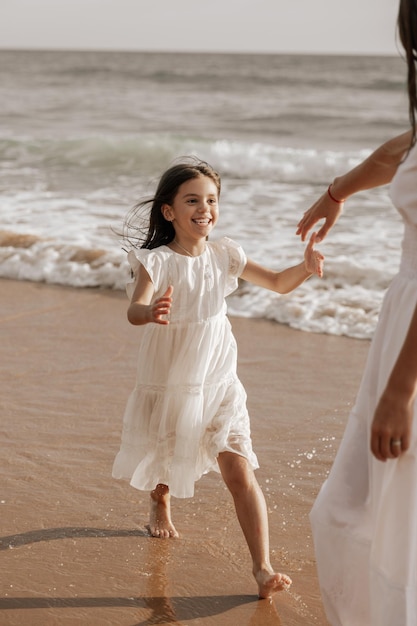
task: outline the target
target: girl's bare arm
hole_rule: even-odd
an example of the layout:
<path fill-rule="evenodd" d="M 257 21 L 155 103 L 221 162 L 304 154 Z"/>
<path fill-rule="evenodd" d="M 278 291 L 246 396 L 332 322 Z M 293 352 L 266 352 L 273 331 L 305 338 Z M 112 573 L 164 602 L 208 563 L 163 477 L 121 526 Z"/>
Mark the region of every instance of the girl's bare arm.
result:
<path fill-rule="evenodd" d="M 276 271 L 268 268 L 249 260 L 241 276 L 242 279 L 272 291 L 284 294 L 291 292 L 308 278 L 314 274 L 320 277 L 323 275 L 323 265 L 324 257 L 320 252 L 314 249 L 314 245 L 316 237 L 314 232 L 306 247 L 304 255 L 304 261 L 296 265 L 281 271 Z"/>
<path fill-rule="evenodd" d="M 168 287 L 165 293 L 162 297 L 152 301 L 154 293 L 154 287 L 149 275 L 143 266 L 139 265 L 134 292 L 127 312 L 127 316 L 130 323 L 134 325 L 143 325 L 149 323 L 156 323 L 164 325 L 169 323 L 168 317 L 172 302 L 171 296 L 173 291 L 173 287 Z"/>

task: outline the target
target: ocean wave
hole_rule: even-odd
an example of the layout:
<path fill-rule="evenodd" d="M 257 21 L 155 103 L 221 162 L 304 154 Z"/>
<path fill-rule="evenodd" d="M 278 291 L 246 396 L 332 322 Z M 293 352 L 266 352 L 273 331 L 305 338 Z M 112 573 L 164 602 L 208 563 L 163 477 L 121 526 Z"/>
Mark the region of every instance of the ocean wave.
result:
<path fill-rule="evenodd" d="M 230 315 L 245 317 L 261 317 L 305 331 L 348 336 L 368 339 L 372 337 L 384 293 L 392 276 L 385 268 L 378 269 L 364 263 L 358 263 L 348 257 L 342 256 L 337 260 L 332 259 L 327 266 L 324 280 L 312 279 L 290 294 L 282 296 L 241 281 L 238 290 L 227 299 Z M 59 242 L 27 233 L 19 233 L 11 231 L 0 231 L 0 276 L 4 278 L 69 286 L 77 288 L 108 288 L 123 291 L 130 278 L 129 268 L 124 251 L 117 249 L 109 250 Z"/>
<path fill-rule="evenodd" d="M 88 171 L 99 172 L 102 177 L 132 176 L 136 178 L 158 173 L 172 161 L 182 156 L 195 155 L 212 163 L 223 175 L 239 179 L 247 177 L 295 182 L 313 183 L 325 180 L 361 161 L 369 152 L 364 150 L 338 151 L 283 147 L 258 141 L 254 142 L 210 139 L 172 135 L 149 134 L 130 137 L 110 136 L 94 136 L 57 139 L 38 139 L 29 137 L 0 139 L 0 161 L 3 168 L 2 177 L 9 176 L 14 172 L 21 174 L 23 170 L 34 175 L 41 171 L 43 177 L 54 170 L 75 176 L 74 170 L 80 171 L 83 177 L 88 176 Z"/>
<path fill-rule="evenodd" d="M 65 244 L 49 239 L 28 234 L 9 231 L 0 231 L 0 277 L 5 278 L 71 286 L 76 288 L 95 287 L 103 287 L 117 289 L 123 289 L 128 278 L 128 265 L 123 252 L 118 253 L 114 251 L 90 248 L 85 248 L 72 244 Z"/>

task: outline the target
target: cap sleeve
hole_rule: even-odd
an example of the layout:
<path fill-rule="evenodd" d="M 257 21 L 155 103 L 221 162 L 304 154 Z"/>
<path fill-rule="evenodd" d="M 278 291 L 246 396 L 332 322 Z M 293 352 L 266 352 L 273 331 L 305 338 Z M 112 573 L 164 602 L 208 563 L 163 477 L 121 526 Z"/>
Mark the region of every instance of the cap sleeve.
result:
<path fill-rule="evenodd" d="M 238 285 L 238 279 L 242 273 L 247 263 L 247 257 L 242 247 L 233 240 L 227 237 L 223 237 L 219 242 L 219 243 L 226 253 L 228 260 L 228 272 L 225 287 L 225 297 L 237 289 Z"/>
<path fill-rule="evenodd" d="M 131 268 L 133 280 L 126 285 L 126 292 L 130 300 L 132 297 L 134 292 L 138 270 L 140 265 L 143 265 L 150 277 L 156 292 L 160 284 L 163 265 L 161 256 L 155 250 L 143 249 L 133 249 L 128 252 L 127 258 Z"/>

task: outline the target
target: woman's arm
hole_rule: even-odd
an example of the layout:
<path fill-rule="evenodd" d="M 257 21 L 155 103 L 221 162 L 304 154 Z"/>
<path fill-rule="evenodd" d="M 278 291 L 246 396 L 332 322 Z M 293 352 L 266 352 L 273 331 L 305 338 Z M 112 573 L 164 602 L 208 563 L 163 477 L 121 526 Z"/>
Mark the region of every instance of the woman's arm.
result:
<path fill-rule="evenodd" d="M 304 258 L 303 262 L 279 272 L 269 269 L 250 260 L 249 259 L 241 276 L 242 279 L 267 289 L 283 294 L 291 292 L 313 274 L 322 277 L 324 256 L 318 251 L 314 249 L 314 245 L 316 236 L 314 232 L 305 249 Z"/>
<path fill-rule="evenodd" d="M 317 241 L 323 240 L 341 215 L 344 201 L 350 196 L 357 192 L 387 184 L 391 181 L 402 159 L 406 153 L 410 145 L 412 134 L 411 130 L 384 143 L 360 164 L 345 174 L 335 178 L 330 188 L 331 195 L 339 202 L 334 201 L 327 191 L 305 212 L 303 217 L 298 224 L 296 234 L 301 235 L 301 239 L 304 241 L 310 229 L 323 218 L 325 222 L 317 234 Z"/>
<path fill-rule="evenodd" d="M 169 320 L 161 316 L 168 316 L 171 308 L 172 300 L 173 287 L 168 287 L 164 295 L 153 302 L 152 301 L 154 293 L 154 286 L 148 273 L 142 265 L 139 265 L 134 292 L 127 312 L 127 316 L 130 323 L 134 325 L 142 325 L 153 322 L 164 325 L 168 324 Z"/>
<path fill-rule="evenodd" d="M 382 461 L 397 457 L 409 448 L 412 428 L 414 398 L 415 399 L 417 392 L 417 306 L 416 306 L 405 340 L 382 395 L 375 411 L 371 432 L 371 449 L 376 458 Z M 392 440 L 400 441 L 401 445 L 392 445 Z"/>

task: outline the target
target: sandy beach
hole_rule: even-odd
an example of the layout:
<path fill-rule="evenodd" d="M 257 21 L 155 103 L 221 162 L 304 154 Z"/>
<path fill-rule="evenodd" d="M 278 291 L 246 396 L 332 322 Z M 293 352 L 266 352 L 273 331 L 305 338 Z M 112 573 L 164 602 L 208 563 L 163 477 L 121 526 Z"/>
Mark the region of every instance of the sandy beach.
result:
<path fill-rule="evenodd" d="M 127 299 L 123 293 L 103 290 L 78 290 L 34 283 L 0 280 L 1 409 L 0 496 L 1 528 L 0 625 L 24 625 L 141 626 L 152 624 L 243 626 L 326 626 L 320 600 L 308 514 L 315 497 L 329 469 L 358 386 L 369 345 L 369 341 L 300 332 L 265 320 L 231 318 L 239 349 L 239 374 L 247 390 L 254 445 L 261 467 L 256 474 L 266 496 L 270 517 L 273 566 L 294 578 L 291 590 L 277 595 L 272 603 L 257 600 L 248 551 L 235 516 L 232 501 L 219 475 L 210 473 L 197 483 L 194 499 L 173 500 L 173 517 L 181 539 L 164 541 L 147 537 L 148 496 L 111 477 L 112 464 L 119 447 L 122 415 L 127 398 L 134 384 L 136 356 L 142 330 L 128 325 L 126 318 Z"/>

